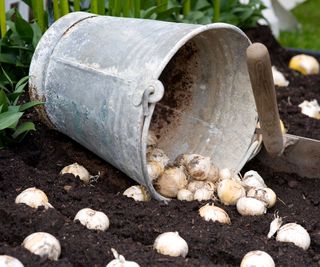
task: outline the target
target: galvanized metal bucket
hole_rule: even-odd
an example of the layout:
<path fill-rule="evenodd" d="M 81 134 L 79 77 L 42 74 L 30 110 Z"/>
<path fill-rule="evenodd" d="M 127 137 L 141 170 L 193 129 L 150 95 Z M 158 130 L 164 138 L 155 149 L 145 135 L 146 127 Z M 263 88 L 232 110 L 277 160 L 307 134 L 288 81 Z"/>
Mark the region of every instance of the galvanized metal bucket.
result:
<path fill-rule="evenodd" d="M 113 165 L 141 184 L 146 186 L 155 199 L 166 200 L 155 191 L 147 173 L 146 150 L 146 141 L 149 128 L 153 129 L 160 135 L 159 146 L 172 158 L 181 153 L 198 153 L 212 158 L 213 162 L 222 168 L 229 167 L 239 171 L 259 146 L 255 136 L 257 117 L 254 100 L 247 71 L 245 53 L 250 42 L 243 32 L 231 25 L 219 23 L 204 26 L 200 25 L 181 24 L 148 20 L 99 16 L 81 12 L 77 12 L 65 16 L 52 25 L 40 40 L 33 57 L 30 69 L 30 94 L 32 99 L 45 101 L 45 105 L 39 111 L 44 120 L 55 129 L 69 136 Z"/>

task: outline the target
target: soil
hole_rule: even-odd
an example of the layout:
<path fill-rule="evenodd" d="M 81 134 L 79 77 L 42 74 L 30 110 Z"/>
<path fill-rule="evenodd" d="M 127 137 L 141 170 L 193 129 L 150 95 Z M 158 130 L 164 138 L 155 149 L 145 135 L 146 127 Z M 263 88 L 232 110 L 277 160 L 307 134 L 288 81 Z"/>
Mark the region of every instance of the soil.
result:
<path fill-rule="evenodd" d="M 33 112 L 26 115 L 35 119 L 38 131 L 32 133 L 20 144 L 0 151 L 0 253 L 16 257 L 26 266 L 105 266 L 113 257 L 110 249 L 114 248 L 127 259 L 138 263 L 143 266 L 239 266 L 242 258 L 249 250 L 264 250 L 272 256 L 277 266 L 305 266 L 312 267 L 320 266 L 320 179 L 309 179 L 290 174 L 273 172 L 256 159 L 248 163 L 243 171 L 254 169 L 264 177 L 266 184 L 275 191 L 279 198 L 277 204 L 264 215 L 255 217 L 241 217 L 234 206 L 224 206 L 216 202 L 217 206 L 224 208 L 230 216 L 232 224 L 228 225 L 203 221 L 198 214 L 198 209 L 206 203 L 172 201 L 167 204 L 152 200 L 141 204 L 123 196 L 122 192 L 134 182 L 122 173 L 65 136 L 48 128 L 37 119 L 37 115 Z M 272 40 L 271 34 L 264 27 L 256 31 L 247 32 L 255 40 L 264 40 L 270 50 L 273 62 L 286 76 L 290 83 L 288 88 L 279 88 L 277 92 L 281 116 L 290 133 L 316 138 L 320 139 L 320 122 L 299 114 L 299 110 L 295 107 L 305 97 L 319 99 L 320 78 L 316 76 L 305 77 L 287 69 L 286 65 L 290 55 Z M 311 238 L 311 247 L 306 251 L 290 243 L 281 243 L 272 238 L 267 240 L 267 233 L 275 211 L 287 222 L 297 222 L 307 229 Z M 52 261 L 32 254 L 20 245 L 26 236 L 37 231 L 44 231 L 53 234 L 61 242 L 62 252 L 58 261 Z M 155 252 L 152 246 L 157 235 L 167 231 L 177 231 L 189 244 L 189 252 L 186 258 L 165 256 Z M 106 212 L 110 220 L 110 228 L 104 232 L 89 230 L 73 219 L 77 211 L 86 207 Z M 32 209 L 22 204 L 18 205 L 14 203 L 15 198 L 22 190 L 34 186 L 43 190 L 47 195 L 54 209 Z M 93 174 L 101 173 L 97 181 L 85 186 L 78 178 L 68 174 L 61 176 L 57 175 L 63 167 L 74 162 L 84 165 Z"/>

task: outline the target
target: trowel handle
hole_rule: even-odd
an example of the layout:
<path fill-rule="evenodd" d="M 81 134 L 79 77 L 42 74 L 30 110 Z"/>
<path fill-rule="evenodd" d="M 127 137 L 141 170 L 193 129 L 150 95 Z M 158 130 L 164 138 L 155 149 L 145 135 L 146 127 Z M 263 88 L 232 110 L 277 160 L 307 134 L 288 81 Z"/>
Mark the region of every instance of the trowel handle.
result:
<path fill-rule="evenodd" d="M 252 87 L 260 123 L 264 145 L 267 151 L 270 155 L 275 157 L 280 155 L 283 150 L 283 138 L 280 125 L 280 121 L 274 85 L 270 57 L 267 49 L 262 43 L 252 43 L 247 50 L 247 64 Z"/>

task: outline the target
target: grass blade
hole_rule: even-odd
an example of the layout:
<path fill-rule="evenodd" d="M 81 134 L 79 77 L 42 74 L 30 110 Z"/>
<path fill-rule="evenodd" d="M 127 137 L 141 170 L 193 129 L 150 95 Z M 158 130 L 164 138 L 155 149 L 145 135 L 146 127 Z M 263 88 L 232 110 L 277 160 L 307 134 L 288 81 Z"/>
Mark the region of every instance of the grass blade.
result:
<path fill-rule="evenodd" d="M 74 11 L 80 11 L 80 0 L 74 0 L 74 4 L 73 2 L 74 7 Z"/>
<path fill-rule="evenodd" d="M 112 16 L 120 16 L 121 14 L 121 0 L 114 0 L 114 7 L 112 11 Z"/>
<path fill-rule="evenodd" d="M 139 0 L 133 0 L 134 2 L 134 17 L 136 18 L 140 18 L 141 16 L 141 11 L 140 13 L 141 5 L 141 1 Z"/>
<path fill-rule="evenodd" d="M 90 11 L 90 12 L 94 14 L 98 14 L 98 0 L 91 0 Z"/>
<path fill-rule="evenodd" d="M 191 10 L 191 1 L 189 0 L 184 0 L 183 3 L 183 13 L 184 17 L 187 17 Z"/>
<path fill-rule="evenodd" d="M 130 0 L 123 0 L 123 16 L 125 17 L 129 17 L 130 9 Z"/>
<path fill-rule="evenodd" d="M 214 14 L 213 21 L 215 22 L 219 22 L 220 20 L 220 0 L 214 0 Z"/>
<path fill-rule="evenodd" d="M 54 19 L 55 21 L 59 19 L 60 17 L 60 11 L 59 4 L 59 0 L 53 0 L 53 5 L 54 15 Z"/>
<path fill-rule="evenodd" d="M 61 16 L 63 16 L 69 13 L 69 5 L 68 0 L 60 0 L 60 4 Z"/>
<path fill-rule="evenodd" d="M 5 36 L 6 32 L 6 19 L 5 4 L 5 0 L 0 0 L 0 24 L 1 34 L 0 36 L 3 37 Z"/>
<path fill-rule="evenodd" d="M 105 1 L 103 0 L 99 0 L 98 3 L 98 14 L 101 15 L 105 15 Z"/>

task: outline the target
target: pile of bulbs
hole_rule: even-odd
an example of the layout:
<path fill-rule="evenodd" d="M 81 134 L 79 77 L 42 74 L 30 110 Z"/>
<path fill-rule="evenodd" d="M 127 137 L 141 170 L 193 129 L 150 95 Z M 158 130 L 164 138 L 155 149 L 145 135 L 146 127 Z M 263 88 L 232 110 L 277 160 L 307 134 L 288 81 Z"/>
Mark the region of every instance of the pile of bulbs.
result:
<path fill-rule="evenodd" d="M 275 205 L 276 199 L 276 195 L 273 190 L 267 187 L 262 177 L 255 171 L 247 171 L 242 178 L 236 173 L 229 169 L 225 168 L 221 170 L 211 162 L 210 158 L 195 154 L 185 154 L 178 156 L 172 164 L 162 149 L 157 148 L 157 138 L 151 130 L 148 136 L 147 164 L 149 176 L 158 192 L 165 197 L 186 201 L 191 201 L 195 200 L 199 201 L 216 200 L 215 193 L 216 193 L 221 203 L 228 205 L 236 205 L 238 212 L 242 215 L 261 215 L 265 213 L 267 209 Z M 230 224 L 230 219 L 226 212 L 219 208 L 213 205 L 206 205 L 199 210 L 200 215 L 207 220 L 219 221 L 222 223 Z M 137 201 L 146 201 L 151 198 L 143 186 L 134 186 L 127 189 L 123 194 L 133 198 Z M 223 219 L 216 219 L 211 216 L 219 214 L 218 218 L 223 217 Z"/>

